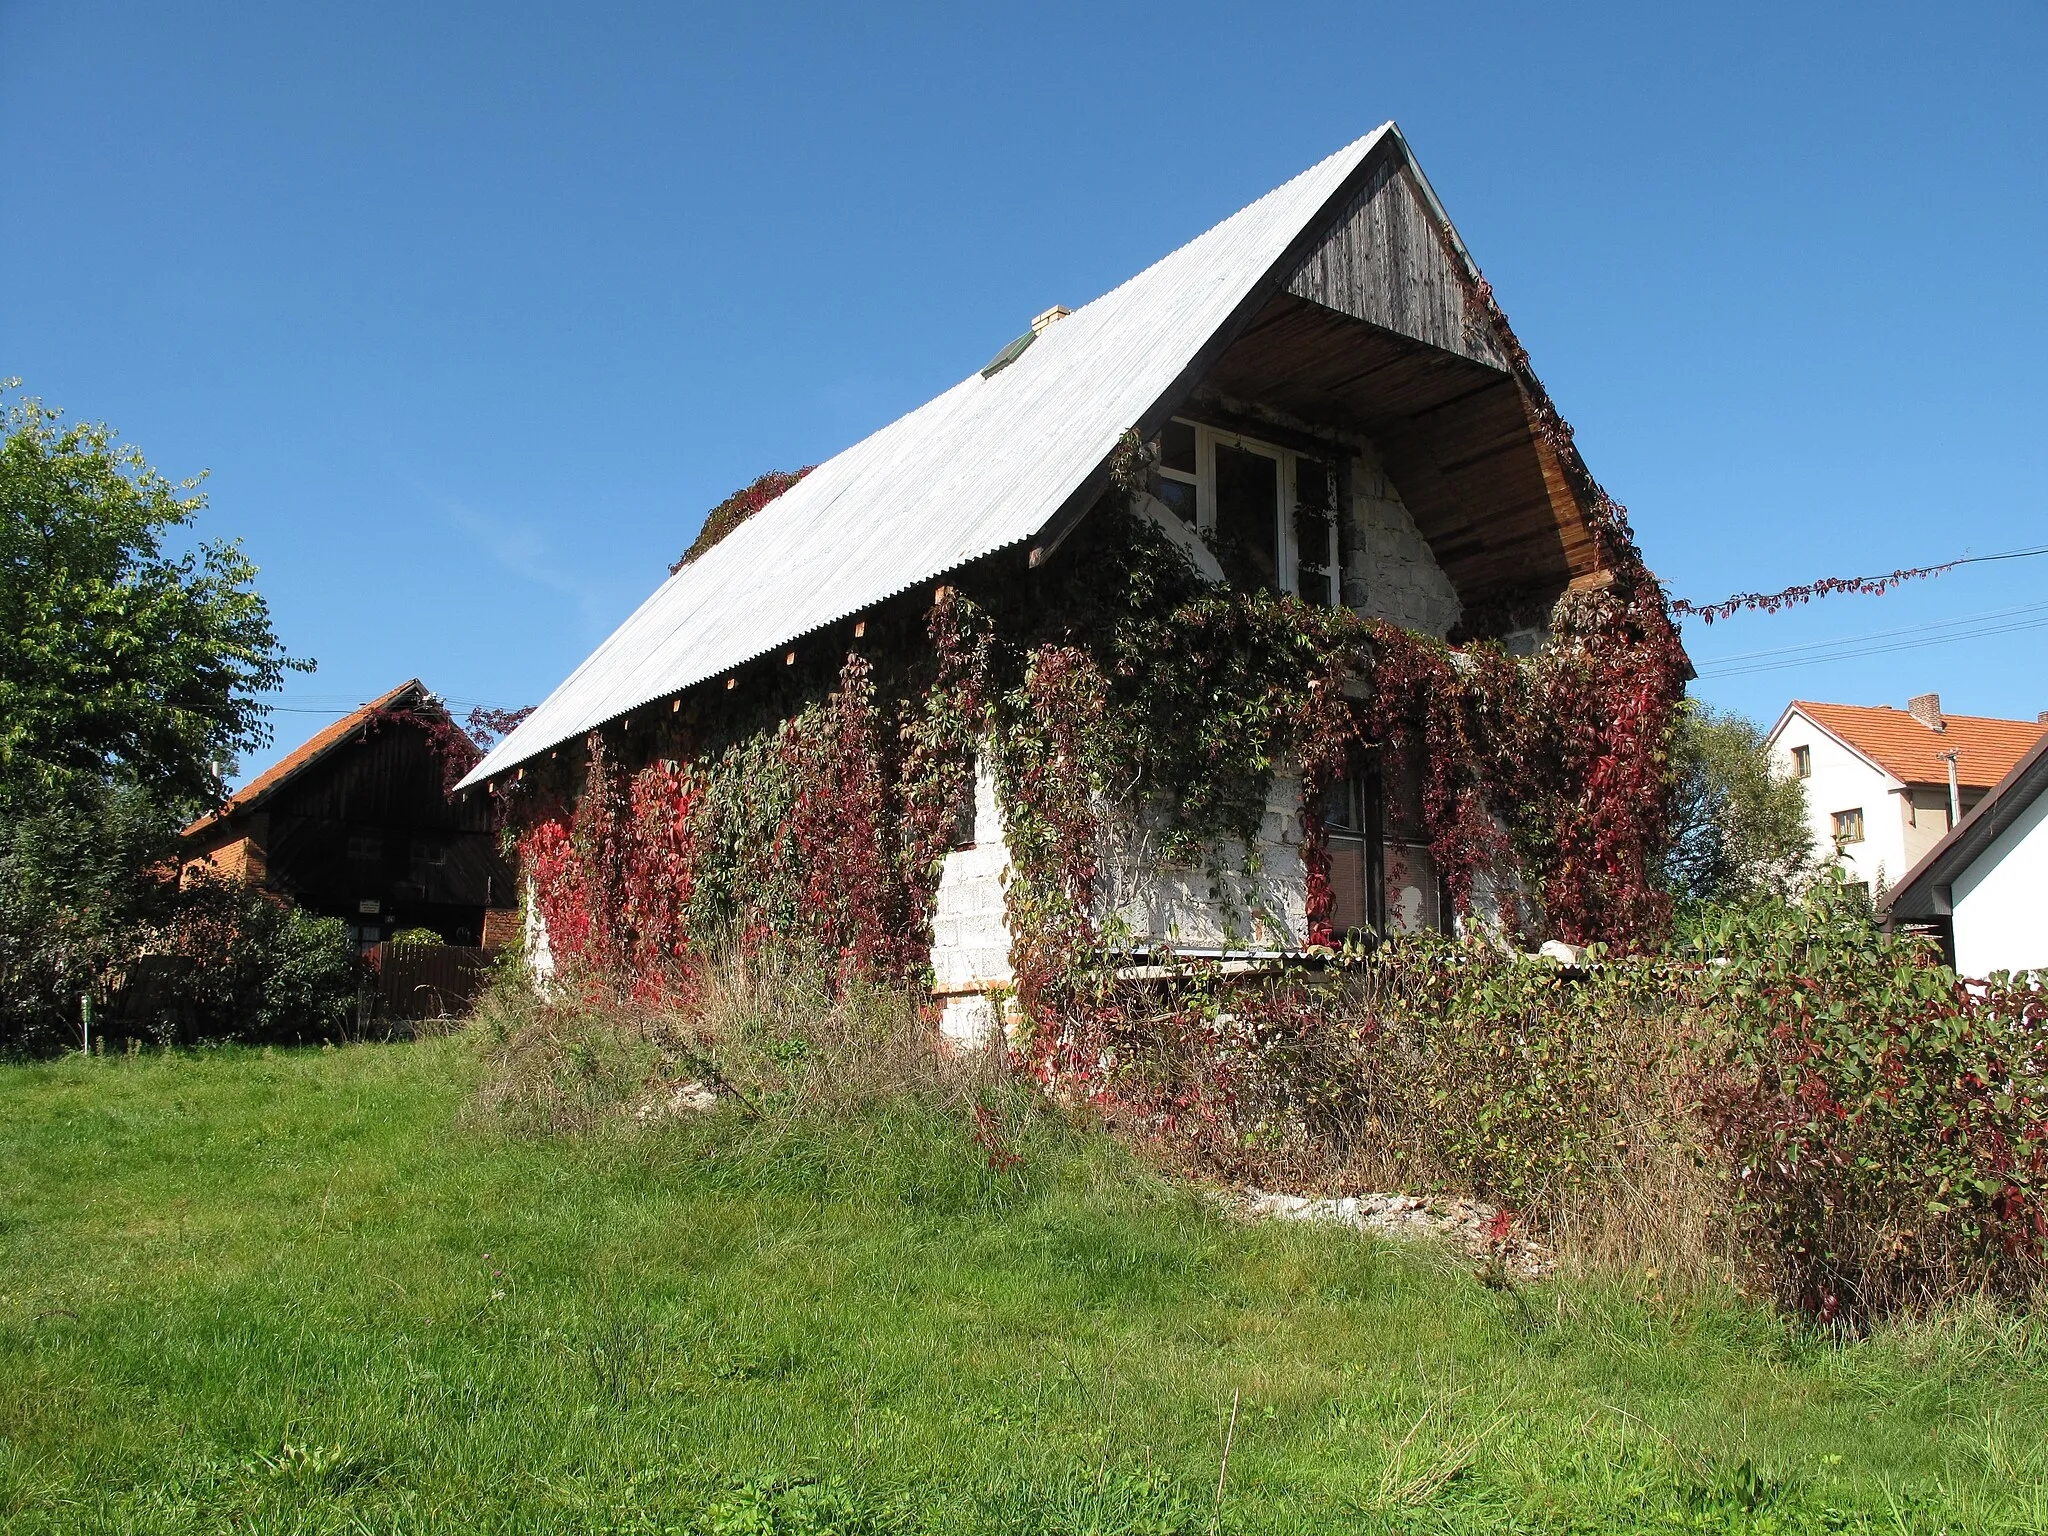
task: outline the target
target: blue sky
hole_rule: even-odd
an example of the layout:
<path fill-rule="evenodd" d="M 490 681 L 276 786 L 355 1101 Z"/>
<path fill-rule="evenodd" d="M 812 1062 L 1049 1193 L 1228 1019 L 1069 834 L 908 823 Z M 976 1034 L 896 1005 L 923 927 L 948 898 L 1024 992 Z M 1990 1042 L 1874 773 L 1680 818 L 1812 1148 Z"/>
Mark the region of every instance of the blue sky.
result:
<path fill-rule="evenodd" d="M 346 706 L 416 673 L 457 702 L 535 702 L 659 581 L 711 505 L 762 470 L 822 459 L 969 373 L 1050 303 L 1083 303 L 1384 118 L 1399 120 L 1581 442 L 1673 592 L 1696 598 L 2048 543 L 2048 159 L 2048 11 L 2039 6 L 1330 6 L 738 7 L 33 5 L 0 1 L 0 371 L 75 414 L 109 420 L 174 476 L 210 468 L 208 532 L 243 537 L 289 646 L 321 663 L 280 698 L 280 749 Z M 1902 592 L 1688 630 L 1705 698 L 1767 721 L 1794 695 L 1876 704 L 1937 688 L 1951 711 L 2024 715 L 2048 708 L 2048 626 L 2048 580 L 2046 558 L 1970 567 Z M 1852 655 L 1726 658 L 1836 640 Z"/>

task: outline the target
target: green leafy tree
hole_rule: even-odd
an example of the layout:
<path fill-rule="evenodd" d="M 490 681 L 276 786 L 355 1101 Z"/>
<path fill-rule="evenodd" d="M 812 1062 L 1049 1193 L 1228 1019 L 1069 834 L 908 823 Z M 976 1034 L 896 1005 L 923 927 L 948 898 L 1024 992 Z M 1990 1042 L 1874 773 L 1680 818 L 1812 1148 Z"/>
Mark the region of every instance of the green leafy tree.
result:
<path fill-rule="evenodd" d="M 257 571 L 234 541 L 206 541 L 180 553 L 169 546 L 206 505 L 195 478 L 172 483 L 104 424 L 70 422 L 35 398 L 14 395 L 0 412 L 0 816 L 33 813 L 57 801 L 86 801 L 107 783 L 135 784 L 167 806 L 189 811 L 210 800 L 239 755 L 268 744 L 267 708 L 260 700 L 288 671 L 312 666 L 288 657 L 273 630 L 268 606 L 251 584 Z"/>
<path fill-rule="evenodd" d="M 1673 838 L 1666 862 L 1666 877 L 1676 897 L 1697 904 L 1738 905 L 1766 897 L 1792 895 L 1809 880 L 1816 866 L 1803 785 L 1773 773 L 1763 732 L 1749 719 L 1690 700 L 1681 712 L 1673 750 L 1674 792 Z"/>
<path fill-rule="evenodd" d="M 192 541 L 188 531 L 204 504 L 195 479 L 173 484 L 103 424 L 69 424 L 38 400 L 14 395 L 0 409 L 0 1052 L 41 1051 L 76 1043 L 83 999 L 104 1011 L 119 997 L 133 1026 L 164 1039 L 236 1035 L 289 1039 L 341 1028 L 353 999 L 355 965 L 342 924 L 309 916 L 240 884 L 181 882 L 176 871 L 180 821 L 216 798 L 238 755 L 268 743 L 264 694 L 301 663 L 286 656 L 238 544 Z"/>

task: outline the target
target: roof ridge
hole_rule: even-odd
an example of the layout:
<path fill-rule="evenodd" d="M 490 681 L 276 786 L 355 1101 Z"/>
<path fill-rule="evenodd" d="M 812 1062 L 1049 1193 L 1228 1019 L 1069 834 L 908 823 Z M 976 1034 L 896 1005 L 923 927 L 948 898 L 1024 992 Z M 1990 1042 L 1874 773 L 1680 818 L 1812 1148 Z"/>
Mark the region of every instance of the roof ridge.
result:
<path fill-rule="evenodd" d="M 315 732 L 220 803 L 182 829 L 180 837 L 191 837 L 241 811 L 246 811 L 344 742 L 355 729 L 410 690 L 418 690 L 424 701 L 436 698 L 416 676 L 372 699 L 357 706 Z"/>

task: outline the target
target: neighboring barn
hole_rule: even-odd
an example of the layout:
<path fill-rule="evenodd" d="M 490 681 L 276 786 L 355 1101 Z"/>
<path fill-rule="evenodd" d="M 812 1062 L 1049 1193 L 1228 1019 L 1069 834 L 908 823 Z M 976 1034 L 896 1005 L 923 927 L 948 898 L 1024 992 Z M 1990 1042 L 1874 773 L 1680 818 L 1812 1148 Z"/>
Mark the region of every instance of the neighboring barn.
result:
<path fill-rule="evenodd" d="M 1620 510 L 1599 491 L 1399 132 L 1386 124 L 1082 309 L 1049 308 L 980 372 L 808 473 L 766 477 L 718 509 L 723 539 L 694 546 L 666 583 L 464 780 L 507 800 L 533 885 L 535 955 L 544 971 L 570 953 L 588 969 L 675 973 L 718 936 L 804 938 L 841 963 L 930 969 L 954 1016 L 980 993 L 1039 990 L 1060 954 L 1281 956 L 1362 934 L 1453 926 L 1471 915 L 1575 938 L 1639 936 L 1657 920 L 1650 880 L 1664 815 L 1663 734 L 1688 666 Z"/>
<path fill-rule="evenodd" d="M 517 885 L 482 801 L 451 801 L 448 783 L 476 754 L 445 711 L 418 680 L 410 680 L 322 730 L 183 832 L 186 871 L 208 870 L 277 892 L 316 914 L 344 919 L 364 949 L 403 929 L 428 929 L 452 945 L 478 945 L 516 940 Z"/>
<path fill-rule="evenodd" d="M 2043 736 L 2007 772 L 1920 861 L 1894 891 L 1886 916 L 1888 925 L 1929 928 L 1943 941 L 1952 964 L 1964 975 L 1982 978 L 1995 971 L 2048 970 L 2048 736 Z"/>

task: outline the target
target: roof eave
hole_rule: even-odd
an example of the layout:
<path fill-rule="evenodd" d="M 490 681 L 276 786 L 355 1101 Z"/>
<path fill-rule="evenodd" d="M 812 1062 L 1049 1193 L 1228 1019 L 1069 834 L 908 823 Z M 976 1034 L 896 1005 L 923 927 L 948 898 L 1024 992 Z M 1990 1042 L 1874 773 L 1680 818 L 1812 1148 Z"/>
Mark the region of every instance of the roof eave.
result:
<path fill-rule="evenodd" d="M 1937 888 L 1947 886 L 1985 851 L 2048 787 L 2048 734 L 2044 734 L 1996 786 L 1914 866 L 1891 894 L 1886 914 L 1910 919 L 1935 916 L 1934 897 Z"/>
<path fill-rule="evenodd" d="M 198 818 L 179 832 L 181 840 L 193 838 L 214 827 L 226 824 L 257 809 L 285 786 L 351 740 L 355 723 L 365 723 L 372 714 L 393 707 L 409 693 L 416 693 L 422 701 L 431 696 L 419 679 L 415 678 L 348 713 L 336 726 L 348 723 L 348 728 L 339 730 L 333 739 L 313 751 L 302 761 L 293 765 L 289 771 L 255 789 L 232 796 L 219 807 Z"/>

